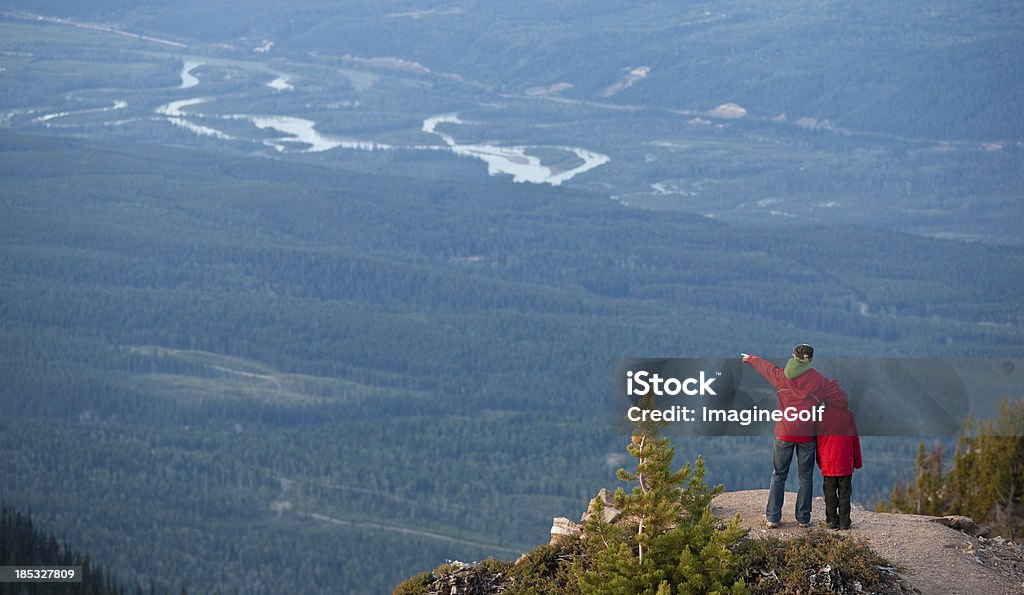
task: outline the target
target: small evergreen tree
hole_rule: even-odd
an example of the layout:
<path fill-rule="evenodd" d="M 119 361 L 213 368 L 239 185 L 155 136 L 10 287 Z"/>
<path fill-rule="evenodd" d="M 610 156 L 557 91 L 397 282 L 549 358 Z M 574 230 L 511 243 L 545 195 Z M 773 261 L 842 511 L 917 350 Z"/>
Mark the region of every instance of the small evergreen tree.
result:
<path fill-rule="evenodd" d="M 628 450 L 637 461 L 635 471 L 618 470 L 618 478 L 635 484 L 630 493 L 620 488 L 616 491 L 614 501 L 621 514 L 619 522 L 613 525 L 603 519 L 604 504 L 599 497 L 594 501 L 593 510 L 584 530 L 588 546 L 595 558 L 589 570 L 582 573 L 579 580 L 581 590 L 587 593 L 615 595 L 632 594 L 671 595 L 675 593 L 746 593 L 743 581 L 737 579 L 737 561 L 732 551 L 744 534 L 737 517 L 725 529 L 720 529 L 710 510 L 711 500 L 724 489 L 721 485 L 709 488 L 704 478 L 705 466 L 701 458 L 677 471 L 672 471 L 674 452 L 667 438 L 658 438 L 659 424 L 636 425 Z M 645 399 L 640 405 L 650 409 L 650 399 Z"/>
<path fill-rule="evenodd" d="M 895 485 L 891 493 L 889 505 L 878 507 L 882 511 L 888 510 L 935 516 L 944 514 L 948 506 L 942 471 L 943 465 L 943 451 L 940 443 L 936 443 L 930 452 L 926 451 L 924 442 L 920 442 L 915 463 L 916 470 L 914 483 L 908 484 L 901 481 Z"/>

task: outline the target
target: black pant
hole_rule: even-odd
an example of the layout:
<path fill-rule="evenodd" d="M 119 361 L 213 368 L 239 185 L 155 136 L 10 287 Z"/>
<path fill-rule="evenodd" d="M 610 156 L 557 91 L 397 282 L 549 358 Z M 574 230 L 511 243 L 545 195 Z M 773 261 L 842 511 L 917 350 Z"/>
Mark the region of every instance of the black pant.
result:
<path fill-rule="evenodd" d="M 850 513 L 851 509 L 852 481 L 852 475 L 846 476 L 823 476 L 824 495 L 826 510 L 826 522 L 830 528 L 850 529 L 851 523 Z"/>

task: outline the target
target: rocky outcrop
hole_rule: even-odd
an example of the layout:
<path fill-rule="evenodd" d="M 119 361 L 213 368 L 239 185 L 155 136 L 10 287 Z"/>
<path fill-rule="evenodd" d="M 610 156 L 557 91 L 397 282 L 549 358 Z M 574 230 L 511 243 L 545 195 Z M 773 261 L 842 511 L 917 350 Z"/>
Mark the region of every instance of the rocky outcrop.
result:
<path fill-rule="evenodd" d="M 841 546 L 844 558 L 822 559 L 808 555 L 782 559 L 753 555 L 741 570 L 747 585 L 796 592 L 798 585 L 802 592 L 956 593 L 1024 594 L 1024 547 L 1009 539 L 987 536 L 986 528 L 963 516 L 937 517 L 854 510 L 851 531 L 826 530 L 821 498 L 816 499 L 811 513 L 815 528 L 804 528 L 791 518 L 784 518 L 780 527 L 768 530 L 763 523 L 767 490 L 720 493 L 712 502 L 712 513 L 724 522 L 737 518 L 748 533 L 744 542 L 755 555 L 763 547 L 779 548 L 778 542 L 799 541 L 794 551 L 805 552 L 815 548 L 831 553 Z M 398 595 L 480 595 L 515 591 L 517 585 L 527 592 L 562 592 L 565 585 L 573 585 L 584 569 L 578 565 L 588 546 L 581 540 L 584 524 L 602 509 L 602 519 L 611 523 L 631 523 L 631 519 L 615 508 L 613 493 L 601 489 L 578 523 L 566 517 L 556 518 L 552 525 L 552 545 L 543 545 L 522 555 L 515 563 L 492 559 L 477 563 L 449 562 L 405 581 L 394 591 Z M 787 493 L 787 500 L 794 501 L 797 494 Z"/>
<path fill-rule="evenodd" d="M 980 566 L 993 569 L 1009 579 L 1021 583 L 1021 591 L 1024 592 L 1024 546 L 1018 544 L 1001 536 L 990 537 L 991 528 L 977 523 L 969 517 L 957 515 L 950 515 L 942 517 L 934 517 L 932 521 L 956 530 L 975 538 L 959 544 L 956 549 Z"/>
<path fill-rule="evenodd" d="M 982 525 L 978 525 L 974 520 L 969 517 L 957 515 L 949 515 L 951 516 L 936 517 L 932 519 L 933 521 L 959 531 L 968 535 L 978 537 L 987 537 L 991 531 L 989 527 Z"/>
<path fill-rule="evenodd" d="M 554 517 L 550 532 L 550 544 L 555 544 L 563 539 L 578 537 L 582 532 L 582 526 L 572 521 L 565 517 Z"/>
<path fill-rule="evenodd" d="M 1004 538 L 984 536 L 986 529 L 969 518 L 960 516 L 938 517 L 856 510 L 852 513 L 853 527 L 846 534 L 860 541 L 899 568 L 899 574 L 919 593 L 953 593 L 1024 594 L 1024 547 Z M 740 514 L 742 525 L 749 530 L 749 538 L 773 537 L 792 539 L 809 533 L 792 519 L 784 517 L 781 528 L 767 529 L 763 523 L 767 489 L 723 493 L 714 499 L 712 510 L 719 518 L 728 519 Z M 817 526 L 824 528 L 824 502 L 818 497 L 812 508 L 812 522 Z M 786 502 L 795 501 L 796 493 L 786 493 Z"/>
<path fill-rule="evenodd" d="M 582 515 L 579 524 L 565 517 L 554 517 L 550 532 L 550 544 L 554 544 L 566 538 L 576 538 L 582 535 L 583 527 L 596 512 L 599 502 L 603 504 L 602 517 L 605 523 L 613 523 L 620 517 L 621 511 L 614 507 L 614 495 L 603 487 L 596 497 L 591 500 L 587 511 Z"/>
<path fill-rule="evenodd" d="M 614 494 L 610 492 L 606 489 L 602 488 L 596 497 L 590 501 L 588 508 L 581 518 L 581 521 L 584 525 L 594 513 L 599 500 L 603 505 L 603 521 L 610 524 L 619 518 L 621 511 L 614 506 Z"/>

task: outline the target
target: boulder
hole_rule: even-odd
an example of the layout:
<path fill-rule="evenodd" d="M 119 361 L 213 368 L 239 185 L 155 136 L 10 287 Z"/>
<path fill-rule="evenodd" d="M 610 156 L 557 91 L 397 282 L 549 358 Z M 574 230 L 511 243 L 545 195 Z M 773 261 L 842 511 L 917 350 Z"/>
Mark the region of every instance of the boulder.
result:
<path fill-rule="evenodd" d="M 564 517 L 554 517 L 550 532 L 551 538 L 549 543 L 553 544 L 563 539 L 577 537 L 582 534 L 582 527 L 578 524 Z"/>
<path fill-rule="evenodd" d="M 614 495 L 606 489 L 602 488 L 594 499 L 591 500 L 587 510 L 581 517 L 581 521 L 584 525 L 590 518 L 594 514 L 597 502 L 601 501 L 604 505 L 602 516 L 604 522 L 611 523 L 615 521 L 622 512 L 614 506 Z"/>
<path fill-rule="evenodd" d="M 991 529 L 984 525 L 978 525 L 974 520 L 969 517 L 958 515 L 948 515 L 950 516 L 936 517 L 934 521 L 971 536 L 986 537 L 990 534 Z"/>

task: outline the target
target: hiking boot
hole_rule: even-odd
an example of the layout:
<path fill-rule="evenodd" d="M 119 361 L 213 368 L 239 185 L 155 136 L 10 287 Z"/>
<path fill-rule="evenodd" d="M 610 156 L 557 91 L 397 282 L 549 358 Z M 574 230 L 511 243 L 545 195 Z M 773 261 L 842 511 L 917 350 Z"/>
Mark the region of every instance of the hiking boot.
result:
<path fill-rule="evenodd" d="M 765 519 L 765 526 L 770 529 L 774 529 L 779 527 L 779 523 L 778 522 L 774 522 L 768 519 Z"/>

